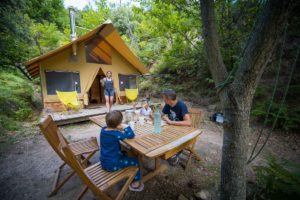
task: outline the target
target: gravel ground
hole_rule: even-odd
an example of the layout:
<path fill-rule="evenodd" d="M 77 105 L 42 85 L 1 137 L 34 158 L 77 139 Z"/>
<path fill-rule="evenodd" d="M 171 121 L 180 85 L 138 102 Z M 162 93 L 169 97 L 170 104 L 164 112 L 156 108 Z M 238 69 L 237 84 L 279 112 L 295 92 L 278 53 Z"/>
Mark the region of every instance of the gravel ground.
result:
<path fill-rule="evenodd" d="M 129 200 L 142 199 L 147 200 L 176 199 L 182 194 L 189 199 L 195 199 L 194 195 L 201 190 L 205 189 L 209 191 L 214 199 L 218 199 L 219 191 L 220 166 L 222 142 L 222 127 L 206 120 L 204 124 L 205 131 L 200 137 L 195 148 L 202 158 L 200 162 L 193 160 L 189 169 L 185 171 L 181 165 L 174 167 L 169 167 L 168 171 L 159 175 L 146 183 L 144 191 L 139 193 L 127 192 L 124 199 Z M 1 152 L 0 157 L 0 199 L 7 200 L 47 199 L 47 195 L 51 188 L 55 170 L 62 162 L 45 140 L 42 135 L 38 134 L 33 138 L 23 140 Z M 299 162 L 299 134 L 290 134 L 287 136 L 279 133 L 275 133 L 261 156 L 252 164 L 254 165 L 263 163 L 265 156 L 271 153 L 279 157 L 286 158 L 295 162 Z M 64 126 L 62 130 L 66 138 L 71 141 L 76 141 L 93 136 L 98 137 L 100 128 L 91 123 L 82 123 L 74 125 Z M 83 186 L 81 181 L 76 175 L 69 180 L 56 196 L 49 198 L 54 200 L 65 199 L 75 199 Z M 254 131 L 250 138 L 250 147 L 253 143 L 258 131 Z M 95 199 L 92 193 L 88 192 L 83 199 Z M 145 165 L 150 168 L 153 163 L 151 160 L 146 160 Z M 98 162 L 98 155 L 94 155 L 92 163 Z M 250 179 L 255 179 L 253 172 L 248 174 Z M 66 167 L 63 173 L 67 173 L 70 170 Z"/>

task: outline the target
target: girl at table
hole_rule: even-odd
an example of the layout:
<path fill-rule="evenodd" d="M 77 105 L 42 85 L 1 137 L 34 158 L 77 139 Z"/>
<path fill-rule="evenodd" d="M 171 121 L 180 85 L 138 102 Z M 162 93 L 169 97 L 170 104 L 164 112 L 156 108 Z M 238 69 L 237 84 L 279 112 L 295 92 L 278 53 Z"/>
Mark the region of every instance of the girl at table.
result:
<path fill-rule="evenodd" d="M 143 190 L 144 186 L 140 179 L 141 179 L 139 167 L 139 160 L 135 157 L 128 157 L 121 152 L 120 144 L 119 141 L 121 140 L 133 138 L 135 135 L 131 128 L 123 123 L 122 125 L 123 116 L 120 111 L 115 110 L 108 113 L 105 118 L 107 126 L 101 129 L 100 138 L 100 161 L 103 169 L 110 172 L 119 170 L 130 166 L 134 166 L 138 167 L 138 170 L 134 180 L 129 187 L 129 190 L 139 192 Z"/>
<path fill-rule="evenodd" d="M 143 100 L 142 103 L 142 108 L 140 110 L 140 115 L 145 117 L 153 119 L 152 118 L 152 110 L 149 105 L 147 101 L 145 100 Z"/>

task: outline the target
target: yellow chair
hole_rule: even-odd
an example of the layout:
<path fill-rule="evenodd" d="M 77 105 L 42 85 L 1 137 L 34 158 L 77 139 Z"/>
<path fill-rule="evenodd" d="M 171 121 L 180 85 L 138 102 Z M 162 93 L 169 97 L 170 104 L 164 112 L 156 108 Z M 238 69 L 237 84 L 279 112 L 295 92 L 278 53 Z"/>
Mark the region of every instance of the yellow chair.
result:
<path fill-rule="evenodd" d="M 68 92 L 64 92 L 56 91 L 58 97 L 61 102 L 68 108 L 75 109 L 73 110 L 78 110 L 80 106 L 80 104 L 77 99 L 77 93 L 76 91 Z"/>
<path fill-rule="evenodd" d="M 127 99 L 131 101 L 135 101 L 137 99 L 138 95 L 138 89 L 137 88 L 135 89 L 125 89 L 125 94 Z"/>

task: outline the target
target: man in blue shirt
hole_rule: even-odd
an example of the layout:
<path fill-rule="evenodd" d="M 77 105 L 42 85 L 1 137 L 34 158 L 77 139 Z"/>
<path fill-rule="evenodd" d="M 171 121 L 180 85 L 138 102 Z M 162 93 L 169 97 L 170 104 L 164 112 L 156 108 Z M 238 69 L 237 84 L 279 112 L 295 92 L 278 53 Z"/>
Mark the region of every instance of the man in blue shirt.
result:
<path fill-rule="evenodd" d="M 163 91 L 163 100 L 164 98 L 165 105 L 162 111 L 164 115 L 163 114 L 163 118 L 168 124 L 172 125 L 185 126 L 191 126 L 191 119 L 189 114 L 188 113 L 188 109 L 185 103 L 182 101 L 176 99 L 176 94 L 174 90 L 167 90 Z"/>
<path fill-rule="evenodd" d="M 191 126 L 192 124 L 190 116 L 188 112 L 188 108 L 184 102 L 176 99 L 176 92 L 173 90 L 166 90 L 164 91 L 163 92 L 163 97 L 165 104 L 165 105 L 162 111 L 163 113 L 163 117 L 162 117 L 166 122 L 167 124 L 181 126 Z M 170 164 L 174 166 L 178 164 L 179 162 L 179 156 L 181 152 L 179 152 L 168 160 L 169 164 Z"/>

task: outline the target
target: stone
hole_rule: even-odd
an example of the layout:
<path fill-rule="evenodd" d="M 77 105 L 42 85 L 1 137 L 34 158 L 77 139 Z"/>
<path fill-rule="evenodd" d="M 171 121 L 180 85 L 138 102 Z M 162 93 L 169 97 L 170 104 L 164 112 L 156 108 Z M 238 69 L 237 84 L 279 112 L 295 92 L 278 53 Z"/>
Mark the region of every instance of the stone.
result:
<path fill-rule="evenodd" d="M 178 200 L 190 200 L 182 194 L 181 193 L 178 197 Z"/>
<path fill-rule="evenodd" d="M 198 192 L 195 194 L 195 196 L 197 200 L 211 200 L 211 193 L 210 195 L 209 191 L 205 190 L 202 190 Z"/>

